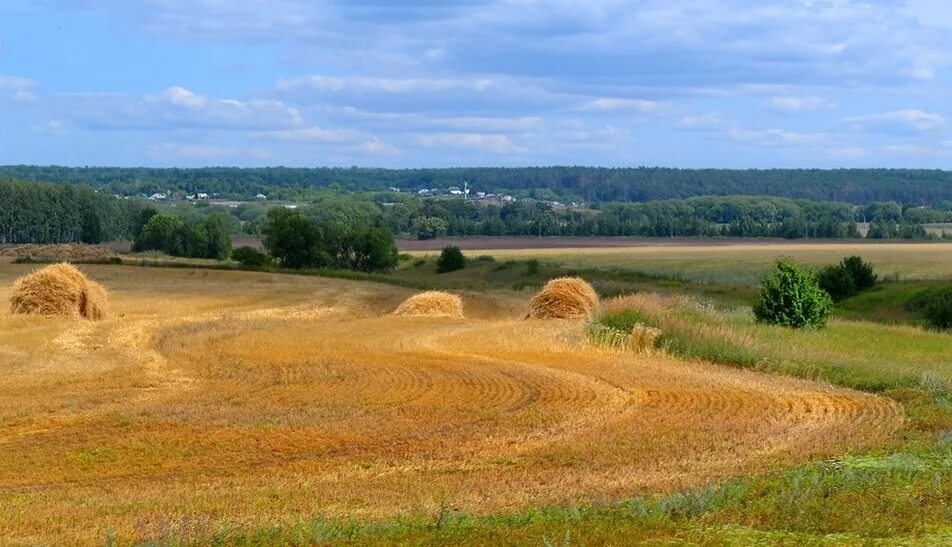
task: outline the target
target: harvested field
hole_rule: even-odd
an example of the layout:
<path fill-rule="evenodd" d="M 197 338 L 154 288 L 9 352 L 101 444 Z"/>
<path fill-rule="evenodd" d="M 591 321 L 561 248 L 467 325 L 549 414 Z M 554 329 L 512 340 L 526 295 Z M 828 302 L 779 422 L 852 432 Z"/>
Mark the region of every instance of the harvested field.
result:
<path fill-rule="evenodd" d="M 437 516 L 445 507 L 477 514 L 563 503 L 603 503 L 645 492 L 661 492 L 774 470 L 782 465 L 886 443 L 903 421 L 902 408 L 887 399 L 825 385 L 663 357 L 595 349 L 583 343 L 583 325 L 557 321 L 521 321 L 526 297 L 507 293 L 467 294 L 467 320 L 407 319 L 387 315 L 413 292 L 369 283 L 255 273 L 92 266 L 83 269 L 110 288 L 111 315 L 105 321 L 72 323 L 0 312 L 0 535 L 0 543 L 102 543 L 108 528 L 123 542 L 173 533 L 185 538 L 214 533 L 221 521 L 248 528 L 315 517 L 387 518 L 402 514 Z M 32 268 L 7 264 L 0 268 L 0 298 L 9 298 L 10 282 Z"/>

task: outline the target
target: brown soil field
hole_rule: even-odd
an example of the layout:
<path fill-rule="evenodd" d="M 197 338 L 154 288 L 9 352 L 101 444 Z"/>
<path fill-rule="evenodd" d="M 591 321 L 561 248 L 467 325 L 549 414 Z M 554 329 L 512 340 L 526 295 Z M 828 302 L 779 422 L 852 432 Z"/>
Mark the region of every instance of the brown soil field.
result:
<path fill-rule="evenodd" d="M 593 348 L 585 343 L 581 323 L 555 320 L 522 321 L 526 296 L 507 293 L 463 293 L 467 319 L 393 317 L 387 314 L 413 292 L 388 286 L 329 279 L 240 272 L 85 266 L 80 268 L 109 291 L 112 314 L 96 323 L 0 314 L 0 543 L 101 544 L 109 529 L 123 542 L 174 534 L 195 537 L 214 532 L 218 522 L 249 528 L 319 517 L 383 519 L 405 514 L 437 516 L 445 508 L 482 514 L 557 504 L 607 503 L 638 494 L 697 486 L 889 442 L 904 418 L 900 406 L 883 398 L 811 382 L 674 359 Z M 8 301 L 11 280 L 33 269 L 25 265 L 0 265 L 0 302 Z"/>

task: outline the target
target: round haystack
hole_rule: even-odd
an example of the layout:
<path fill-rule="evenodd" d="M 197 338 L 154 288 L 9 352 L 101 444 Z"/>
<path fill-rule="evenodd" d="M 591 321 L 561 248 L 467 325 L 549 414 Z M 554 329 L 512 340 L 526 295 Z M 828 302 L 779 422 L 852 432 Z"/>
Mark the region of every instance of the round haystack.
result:
<path fill-rule="evenodd" d="M 590 284 L 583 279 L 575 277 L 564 277 L 551 280 L 529 301 L 529 308 L 525 318 L 546 319 L 584 319 L 589 317 L 597 311 L 599 304 L 599 297 Z"/>
<path fill-rule="evenodd" d="M 14 282 L 10 299 L 10 311 L 15 314 L 32 314 L 48 316 L 79 317 L 94 320 L 102 319 L 106 315 L 107 299 L 105 290 L 98 284 L 89 280 L 71 264 L 62 263 L 48 266 L 20 278 Z"/>
<path fill-rule="evenodd" d="M 456 295 L 440 291 L 427 291 L 410 297 L 398 306 L 392 315 L 401 316 L 436 317 L 464 318 L 462 298 Z"/>

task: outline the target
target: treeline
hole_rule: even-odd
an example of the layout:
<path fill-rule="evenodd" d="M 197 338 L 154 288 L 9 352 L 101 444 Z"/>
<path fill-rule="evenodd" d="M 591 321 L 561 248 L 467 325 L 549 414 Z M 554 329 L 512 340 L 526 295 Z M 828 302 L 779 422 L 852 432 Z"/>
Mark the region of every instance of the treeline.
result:
<path fill-rule="evenodd" d="M 870 222 L 870 237 L 920 239 L 928 237 L 922 222 L 948 222 L 952 217 L 951 213 L 917 208 L 904 209 L 897 204 L 888 202 L 859 207 L 840 202 L 822 202 L 769 197 L 729 196 L 655 201 L 643 203 L 607 203 L 597 209 L 558 207 L 542 202 L 517 202 L 501 205 L 459 200 L 422 200 L 411 198 L 398 203 L 378 203 L 390 229 L 397 233 L 428 239 L 445 235 L 534 236 L 755 237 L 810 238 L 860 238 L 857 223 Z"/>
<path fill-rule="evenodd" d="M 138 227 L 137 222 L 142 205 L 134 200 L 122 200 L 100 194 L 86 187 L 58 184 L 48 184 L 0 180 L 0 244 L 80 242 L 89 243 L 99 243 L 103 241 L 129 239 L 134 235 Z"/>
<path fill-rule="evenodd" d="M 0 166 L 0 177 L 87 185 L 112 194 L 128 195 L 170 191 L 219 193 L 222 197 L 249 198 L 260 192 L 279 199 L 310 199 L 314 189 L 329 188 L 352 192 L 385 190 L 392 187 L 407 190 L 427 188 L 443 189 L 468 183 L 473 190 L 545 199 L 578 200 L 595 203 L 621 201 L 641 202 L 702 196 L 759 195 L 819 201 L 838 201 L 861 205 L 879 201 L 893 201 L 906 205 L 929 205 L 939 209 L 952 210 L 952 172 L 939 170 L 885 169 L 777 169 L 763 170 L 569 167 L 412 169 L 340 168 L 205 168 L 183 169 L 34 166 Z"/>

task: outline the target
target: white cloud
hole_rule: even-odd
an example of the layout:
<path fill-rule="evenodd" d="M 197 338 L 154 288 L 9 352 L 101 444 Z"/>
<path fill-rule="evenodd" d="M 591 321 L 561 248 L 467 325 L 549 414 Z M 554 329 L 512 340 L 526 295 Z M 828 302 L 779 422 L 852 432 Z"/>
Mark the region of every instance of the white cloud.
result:
<path fill-rule="evenodd" d="M 778 111 L 786 113 L 807 113 L 830 109 L 835 106 L 833 103 L 820 97 L 812 96 L 803 97 L 789 96 L 777 96 L 770 99 L 768 103 L 769 108 Z"/>
<path fill-rule="evenodd" d="M 501 154 L 505 154 L 513 151 L 513 145 L 509 136 L 497 134 L 459 133 L 436 133 L 438 134 L 420 135 L 417 138 L 418 143 L 425 147 L 447 147 L 477 150 Z"/>
<path fill-rule="evenodd" d="M 586 102 L 582 106 L 582 110 L 589 111 L 605 111 L 632 110 L 643 113 L 657 113 L 666 110 L 670 108 L 670 103 L 662 101 L 616 98 L 600 98 Z"/>
<path fill-rule="evenodd" d="M 903 109 L 873 114 L 845 117 L 842 122 L 860 129 L 869 128 L 886 130 L 909 129 L 921 132 L 925 132 L 943 128 L 946 122 L 945 118 L 940 114 L 914 109 Z"/>
<path fill-rule="evenodd" d="M 704 130 L 717 130 L 727 128 L 732 124 L 720 113 L 713 112 L 694 116 L 686 116 L 680 119 L 680 125 L 686 128 Z"/>
<path fill-rule="evenodd" d="M 140 96 L 117 94 L 67 94 L 56 97 L 64 117 L 71 117 L 88 128 L 103 130 L 151 129 L 159 128 L 181 129 L 261 130 L 299 127 L 305 123 L 301 113 L 295 108 L 274 100 L 243 100 L 210 98 L 176 85 L 156 94 Z"/>
<path fill-rule="evenodd" d="M 384 142 L 375 137 L 373 137 L 359 146 L 359 150 L 364 153 L 375 156 L 398 156 L 402 154 L 402 149 Z"/>
<path fill-rule="evenodd" d="M 39 84 L 34 80 L 22 77 L 6 75 L 0 75 L 0 100 L 5 99 L 11 100 L 17 102 L 34 102 L 36 98 L 35 90 Z"/>
<path fill-rule="evenodd" d="M 784 129 L 776 128 L 757 130 L 744 129 L 737 127 L 732 127 L 728 133 L 731 138 L 735 140 L 748 142 L 755 144 L 764 146 L 795 145 L 814 144 L 819 140 L 819 136 L 814 134 L 808 134 L 795 132 Z"/>
<path fill-rule="evenodd" d="M 345 92 L 411 93 L 423 91 L 428 92 L 464 90 L 477 91 L 481 92 L 489 90 L 500 85 L 497 81 L 488 77 L 447 79 L 443 78 L 393 78 L 358 76 L 350 76 L 346 77 L 315 75 L 299 78 L 279 80 L 276 86 L 277 91 L 289 91 L 301 89 L 310 89 L 319 91 L 338 92 Z"/>
<path fill-rule="evenodd" d="M 320 142 L 329 143 L 353 141 L 359 140 L 362 136 L 360 132 L 355 130 L 343 129 L 329 130 L 314 126 L 304 128 L 261 132 L 255 134 L 256 138 L 271 140 L 287 141 L 310 142 Z"/>
<path fill-rule="evenodd" d="M 151 157 L 158 159 L 173 159 L 182 158 L 192 160 L 208 160 L 215 161 L 242 158 L 267 159 L 272 157 L 273 153 L 267 149 L 238 146 L 216 146 L 196 144 L 182 144 L 167 142 L 148 146 Z"/>

